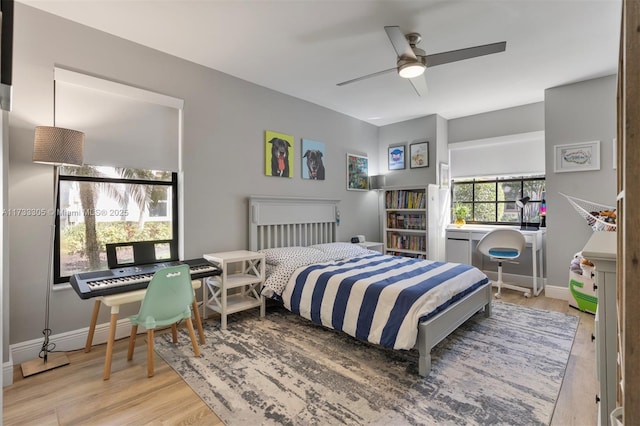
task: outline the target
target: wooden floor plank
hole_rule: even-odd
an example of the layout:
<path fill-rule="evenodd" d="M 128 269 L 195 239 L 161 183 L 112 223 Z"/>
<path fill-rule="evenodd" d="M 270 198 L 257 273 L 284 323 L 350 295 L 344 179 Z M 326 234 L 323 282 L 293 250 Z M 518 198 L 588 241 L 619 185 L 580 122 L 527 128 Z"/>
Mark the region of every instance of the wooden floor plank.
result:
<path fill-rule="evenodd" d="M 103 425 L 107 424 L 130 425 L 198 425 L 215 426 L 224 424 L 161 357 L 155 356 L 155 375 L 151 379 L 146 376 L 145 336 L 138 336 L 133 361 L 126 361 L 127 339 L 117 341 L 114 350 L 111 380 L 102 381 L 102 375 L 106 345 L 95 346 L 88 354 L 82 350 L 68 353 L 70 365 L 23 379 L 19 367 L 14 372 L 14 384 L 3 389 L 3 424 L 8 426 L 17 425 L 69 425 L 82 424 Z M 597 387 L 595 375 L 595 346 L 590 338 L 594 330 L 594 316 L 569 307 L 567 302 L 542 296 L 525 299 L 521 293 L 506 289 L 501 293 L 503 301 L 537 308 L 575 314 L 581 318 L 567 369 L 551 424 L 555 426 L 575 425 L 590 426 L 597 424 L 597 406 L 594 401 Z"/>

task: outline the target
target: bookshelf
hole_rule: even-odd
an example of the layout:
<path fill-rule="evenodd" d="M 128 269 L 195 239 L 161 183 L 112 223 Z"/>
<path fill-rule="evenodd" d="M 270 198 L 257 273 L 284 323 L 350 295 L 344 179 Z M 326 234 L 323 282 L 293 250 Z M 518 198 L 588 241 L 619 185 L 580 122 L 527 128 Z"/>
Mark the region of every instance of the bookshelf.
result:
<path fill-rule="evenodd" d="M 428 254 L 427 215 L 427 186 L 423 187 L 390 187 L 384 188 L 384 229 L 383 236 L 384 254 L 402 256 L 426 259 Z"/>

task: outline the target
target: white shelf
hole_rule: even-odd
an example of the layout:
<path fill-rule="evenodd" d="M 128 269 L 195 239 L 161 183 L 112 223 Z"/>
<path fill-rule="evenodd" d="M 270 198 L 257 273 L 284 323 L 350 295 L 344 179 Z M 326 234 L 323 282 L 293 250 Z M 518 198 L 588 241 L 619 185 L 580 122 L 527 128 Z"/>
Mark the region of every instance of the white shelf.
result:
<path fill-rule="evenodd" d="M 385 254 L 399 254 L 411 257 L 428 258 L 428 214 L 427 210 L 428 200 L 428 186 L 421 187 L 390 187 L 384 188 L 384 221 L 383 244 Z"/>
<path fill-rule="evenodd" d="M 260 316 L 265 317 L 265 299 L 260 294 L 265 277 L 265 269 L 264 254 L 245 250 L 226 252 L 203 254 L 204 258 L 217 265 L 222 269 L 222 274 L 218 277 L 211 277 L 205 280 L 202 310 L 205 318 L 207 308 L 219 313 L 221 317 L 221 329 L 227 329 L 227 315 L 260 306 Z M 229 295 L 231 289 L 237 290 Z"/>
<path fill-rule="evenodd" d="M 262 302 L 261 300 L 250 297 L 243 296 L 242 294 L 234 294 L 232 295 L 228 295 L 227 300 L 227 305 L 226 314 L 231 314 L 253 308 L 261 306 Z M 222 307 L 212 304 L 207 307 L 213 310 L 221 314 L 222 314 Z"/>

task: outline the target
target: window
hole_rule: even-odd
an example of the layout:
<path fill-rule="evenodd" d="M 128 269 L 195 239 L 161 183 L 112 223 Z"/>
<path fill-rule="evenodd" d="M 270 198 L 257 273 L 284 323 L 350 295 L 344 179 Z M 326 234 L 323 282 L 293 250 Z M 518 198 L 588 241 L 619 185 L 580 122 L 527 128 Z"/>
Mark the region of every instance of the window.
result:
<path fill-rule="evenodd" d="M 482 178 L 464 179 L 454 179 L 452 184 L 453 200 L 454 204 L 468 205 L 470 211 L 469 217 L 465 219 L 468 223 L 489 224 L 515 224 L 520 223 L 520 209 L 515 202 L 526 196 L 531 197 L 523 210 L 523 221 L 529 223 L 540 223 L 540 207 L 545 195 L 545 180 L 543 176 L 533 177 Z"/>
<path fill-rule="evenodd" d="M 106 167 L 85 166 L 77 167 L 66 166 L 60 168 L 59 192 L 54 255 L 54 283 L 67 282 L 73 274 L 107 269 L 106 244 L 141 241 L 163 241 L 170 240 L 177 244 L 178 232 L 177 199 L 177 174 L 172 172 Z"/>

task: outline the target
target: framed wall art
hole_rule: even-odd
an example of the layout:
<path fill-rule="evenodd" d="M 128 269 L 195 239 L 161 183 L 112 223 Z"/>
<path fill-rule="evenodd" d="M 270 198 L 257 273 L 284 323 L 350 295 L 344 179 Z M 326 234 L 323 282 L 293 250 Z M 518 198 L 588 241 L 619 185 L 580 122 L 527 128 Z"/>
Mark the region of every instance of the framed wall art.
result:
<path fill-rule="evenodd" d="M 449 186 L 450 181 L 449 172 L 449 165 L 446 163 L 441 162 L 440 164 L 439 177 L 439 182 L 440 188 L 448 188 Z"/>
<path fill-rule="evenodd" d="M 423 142 L 418 142 L 410 144 L 410 168 L 412 169 L 416 168 L 429 167 L 429 144 L 428 140 Z"/>
<path fill-rule="evenodd" d="M 325 159 L 325 144 L 321 142 L 317 142 L 309 139 L 302 139 L 302 162 L 301 167 L 303 179 L 318 180 L 325 180 L 325 167 L 324 163 Z"/>
<path fill-rule="evenodd" d="M 293 136 L 271 131 L 265 131 L 265 175 L 269 176 L 293 178 L 293 167 L 294 143 Z"/>
<path fill-rule="evenodd" d="M 554 170 L 556 173 L 581 171 L 600 170 L 600 141 L 590 141 L 592 142 L 577 143 L 558 145 L 554 146 Z"/>
<path fill-rule="evenodd" d="M 368 166 L 368 157 L 347 153 L 347 190 L 365 191 L 369 191 Z"/>
<path fill-rule="evenodd" d="M 388 170 L 402 170 L 406 168 L 405 161 L 405 145 L 397 145 L 393 146 L 388 146 Z"/>

